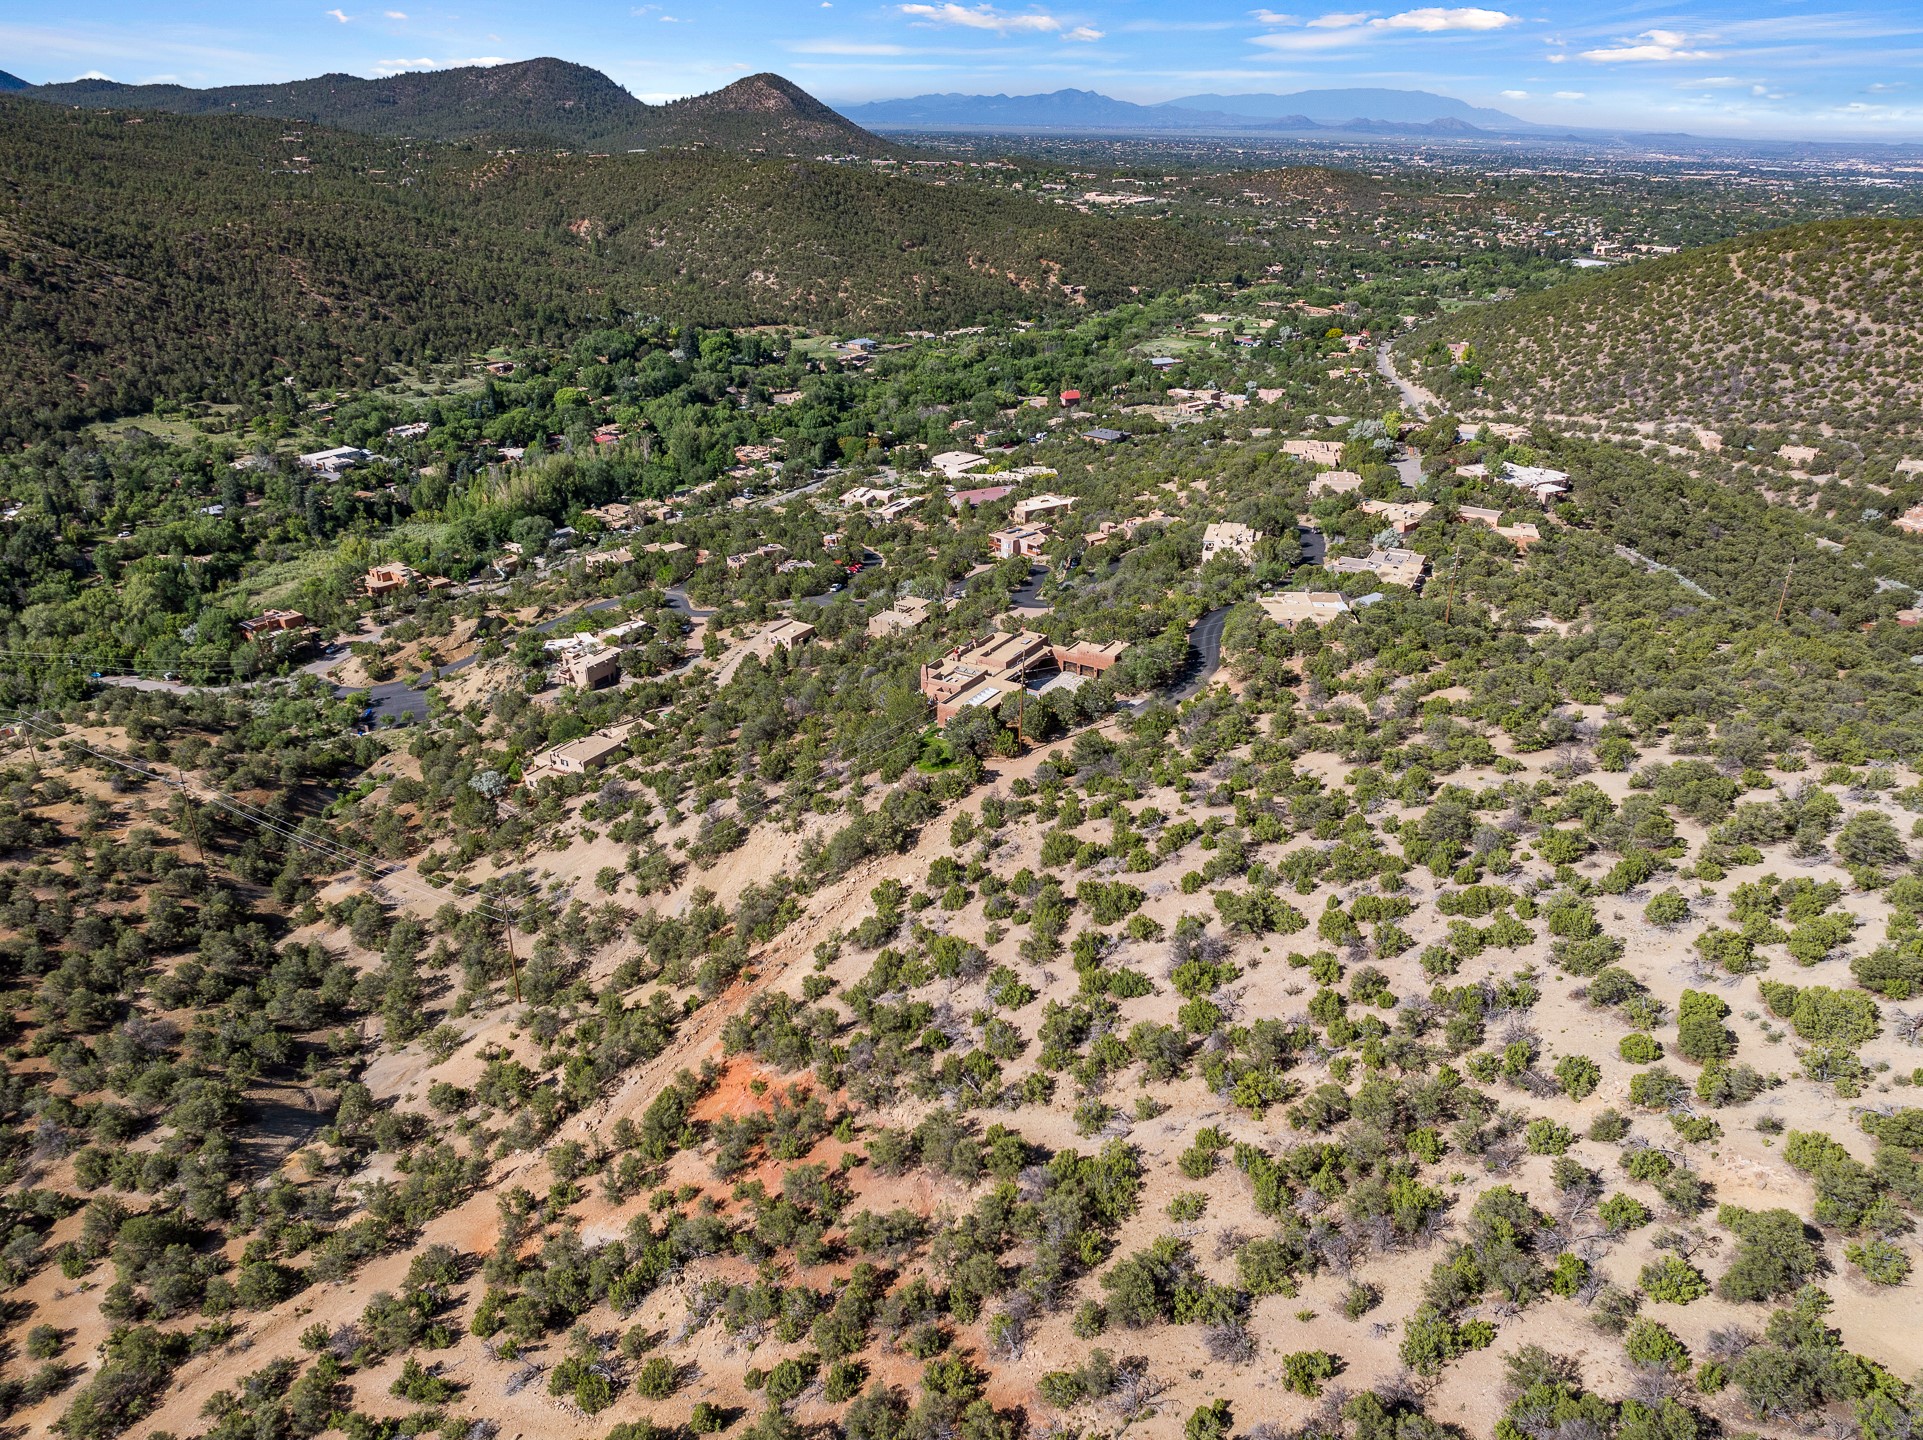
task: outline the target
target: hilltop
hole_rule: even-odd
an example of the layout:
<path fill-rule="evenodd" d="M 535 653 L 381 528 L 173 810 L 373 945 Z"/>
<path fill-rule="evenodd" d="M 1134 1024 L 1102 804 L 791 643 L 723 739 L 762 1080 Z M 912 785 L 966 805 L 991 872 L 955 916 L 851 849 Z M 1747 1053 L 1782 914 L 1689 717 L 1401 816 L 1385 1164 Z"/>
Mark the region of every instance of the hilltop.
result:
<path fill-rule="evenodd" d="M 1018 194 L 942 187 L 846 166 L 673 149 L 639 155 L 504 155 L 474 147 L 441 149 L 316 129 L 288 139 L 279 125 L 253 119 L 82 114 L 0 99 L 0 166 L 14 181 L 10 207 L 0 218 L 4 351 L 0 381 L 13 398 L 0 433 L 29 438 L 86 418 L 142 411 L 157 398 L 231 398 L 291 372 L 316 385 L 369 376 L 385 366 L 495 345 L 544 323 L 586 323 L 611 311 L 679 314 L 704 323 L 826 322 L 885 328 L 960 324 L 1072 302 L 1063 286 L 1084 285 L 1089 303 L 1234 271 L 1226 247 L 1148 222 L 1073 215 Z M 714 120 L 690 101 L 671 118 L 685 134 Z M 773 85 L 747 92 L 776 108 L 786 99 Z"/>
<path fill-rule="evenodd" d="M 863 130 L 785 78 L 770 72 L 742 78 L 721 90 L 668 103 L 649 116 L 649 131 L 656 144 L 703 144 L 736 149 L 777 149 L 790 144 L 812 151 L 872 155 L 891 153 L 894 147 Z"/>
<path fill-rule="evenodd" d="M 1783 228 L 1599 273 L 1501 304 L 1463 310 L 1424 330 L 1408 344 L 1415 352 L 1443 341 L 1468 341 L 1471 362 L 1449 372 L 1447 357 L 1431 349 L 1429 370 L 1452 399 L 1558 418 L 1582 417 L 1613 424 L 1701 426 L 1731 441 L 1745 428 L 1810 439 L 1831 433 L 1870 449 L 1923 432 L 1923 340 L 1923 222 L 1851 220 Z"/>
<path fill-rule="evenodd" d="M 756 74 L 714 92 L 659 106 L 640 101 L 597 69 L 545 57 L 497 66 L 475 66 L 366 79 L 337 72 L 295 82 L 196 89 L 171 84 L 129 85 L 101 79 L 18 88 L 21 97 L 90 108 L 106 106 L 194 115 L 234 114 L 316 124 L 365 133 L 447 141 L 495 137 L 521 137 L 588 149 L 625 149 L 694 144 L 788 152 L 886 154 L 893 147 L 839 116 L 780 75 Z"/>

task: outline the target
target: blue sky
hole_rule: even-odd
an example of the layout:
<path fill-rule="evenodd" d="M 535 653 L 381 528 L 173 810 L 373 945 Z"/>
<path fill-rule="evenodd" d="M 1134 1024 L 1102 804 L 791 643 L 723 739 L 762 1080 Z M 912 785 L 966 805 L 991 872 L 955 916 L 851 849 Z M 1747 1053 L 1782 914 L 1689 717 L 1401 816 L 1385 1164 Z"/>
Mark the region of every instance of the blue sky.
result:
<path fill-rule="evenodd" d="M 70 0 L 62 8 L 0 0 L 0 67 L 37 82 L 94 73 L 129 82 L 167 79 L 194 86 L 298 78 L 332 70 L 364 75 L 554 55 L 597 67 L 650 101 L 713 89 L 746 73 L 774 69 L 826 99 L 847 101 L 949 90 L 1024 93 L 1074 86 L 1147 102 L 1198 92 L 1275 91 L 1357 85 L 1434 90 L 1548 123 L 1778 136 L 1923 139 L 1923 0 L 1876 0 L 1846 8 L 1787 0 L 1539 4 L 1271 10 L 1209 0 L 1052 0 L 1032 5 L 967 3 L 963 0 L 674 0 L 642 4 L 586 0 L 539 6 L 495 0 L 343 0 L 335 8 L 309 0 Z"/>

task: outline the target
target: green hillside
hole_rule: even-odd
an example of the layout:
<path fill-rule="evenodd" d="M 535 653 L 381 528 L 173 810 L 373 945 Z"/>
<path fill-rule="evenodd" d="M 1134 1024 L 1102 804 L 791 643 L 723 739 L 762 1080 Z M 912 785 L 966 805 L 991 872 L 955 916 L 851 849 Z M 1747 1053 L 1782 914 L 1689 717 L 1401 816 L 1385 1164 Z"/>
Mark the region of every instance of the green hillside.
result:
<path fill-rule="evenodd" d="M 1923 428 L 1923 221 L 1838 221 L 1785 228 L 1587 276 L 1538 294 L 1454 314 L 1411 339 L 1411 352 L 1429 354 L 1428 376 L 1458 405 L 1491 404 L 1538 415 L 1701 425 L 1742 444 L 1744 428 L 1815 441 L 1826 430 L 1871 452 L 1915 446 Z M 1472 363 L 1449 372 L 1435 341 L 1469 340 Z"/>
<path fill-rule="evenodd" d="M 21 96 L 71 106 L 151 110 L 194 115 L 246 115 L 382 135 L 451 141 L 491 137 L 517 137 L 560 145 L 610 150 L 693 144 L 794 153 L 888 154 L 897 148 L 843 118 L 780 76 L 758 73 L 711 93 L 659 106 L 646 104 L 593 68 L 548 57 L 510 64 L 466 67 L 367 79 L 337 72 L 295 82 L 195 89 L 173 84 L 130 85 L 93 79 L 24 88 Z"/>
<path fill-rule="evenodd" d="M 662 314 L 717 324 L 799 322 L 881 329 L 946 326 L 1067 303 L 1061 285 L 1085 285 L 1092 304 L 1232 270 L 1227 249 L 1150 222 L 1076 216 L 1018 195 L 930 185 L 849 167 L 692 150 L 613 156 L 511 155 L 310 130 L 293 143 L 274 122 L 72 111 L 6 98 L 0 117 L 0 383 L 10 398 L 0 438 L 27 439 L 98 416 L 144 412 L 155 398 L 216 400 L 274 384 L 291 373 L 310 386 L 369 380 L 391 364 L 414 364 L 619 314 Z"/>

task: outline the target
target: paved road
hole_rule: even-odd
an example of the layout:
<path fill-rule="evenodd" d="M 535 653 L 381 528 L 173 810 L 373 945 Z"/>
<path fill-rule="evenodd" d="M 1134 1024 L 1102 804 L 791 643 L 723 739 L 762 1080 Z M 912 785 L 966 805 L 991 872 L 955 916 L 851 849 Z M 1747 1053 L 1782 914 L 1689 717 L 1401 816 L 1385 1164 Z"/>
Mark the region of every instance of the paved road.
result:
<path fill-rule="evenodd" d="M 1039 592 L 1050 575 L 1046 567 L 1037 566 L 1031 569 L 1028 579 L 1010 595 L 1009 609 L 1018 611 L 1047 612 L 1052 608 L 1039 600 Z"/>
<path fill-rule="evenodd" d="M 1392 462 L 1399 474 L 1400 482 L 1404 488 L 1415 489 L 1420 487 L 1423 482 L 1422 462 L 1419 452 L 1411 449 L 1405 451 L 1402 457 Z"/>
<path fill-rule="evenodd" d="M 1220 667 L 1222 635 L 1231 606 L 1223 606 L 1206 612 L 1190 631 L 1188 660 L 1183 669 L 1163 694 L 1163 698 L 1178 702 L 1199 693 L 1209 684 Z"/>
<path fill-rule="evenodd" d="M 1405 406 L 1418 415 L 1426 415 L 1432 410 L 1441 410 L 1445 408 L 1439 398 L 1425 388 L 1403 378 L 1396 370 L 1392 356 L 1392 342 L 1384 341 L 1378 348 L 1376 354 L 1378 372 L 1396 388 Z"/>
<path fill-rule="evenodd" d="M 769 508 L 798 497 L 812 493 L 823 487 L 831 477 L 823 477 L 793 490 L 751 501 L 747 508 Z"/>
<path fill-rule="evenodd" d="M 405 715 L 421 721 L 428 715 L 428 692 L 425 686 L 417 688 L 413 678 L 360 686 L 349 686 L 331 682 L 335 695 L 342 698 L 361 693 L 368 695 L 368 719 L 376 724 L 384 717 L 392 717 L 397 723 Z M 203 690 L 232 688 L 224 686 L 198 686 L 182 682 L 101 674 L 100 682 L 140 690 L 185 694 Z M 547 633 L 574 615 L 608 610 L 620 603 L 613 599 L 601 599 L 533 626 L 535 633 Z M 328 671 L 347 657 L 335 656 L 308 663 L 302 670 L 326 680 Z M 476 661 L 477 652 L 437 668 L 430 680 L 460 671 Z M 271 681 L 243 682 L 243 686 L 261 683 L 276 683 Z M 690 614 L 703 615 L 711 612 L 689 610 Z M 685 594 L 680 607 L 686 609 Z"/>
<path fill-rule="evenodd" d="M 704 618 L 714 613 L 712 609 L 705 609 L 694 606 L 687 596 L 685 585 L 677 585 L 668 588 L 665 592 L 667 608 L 693 618 Z"/>

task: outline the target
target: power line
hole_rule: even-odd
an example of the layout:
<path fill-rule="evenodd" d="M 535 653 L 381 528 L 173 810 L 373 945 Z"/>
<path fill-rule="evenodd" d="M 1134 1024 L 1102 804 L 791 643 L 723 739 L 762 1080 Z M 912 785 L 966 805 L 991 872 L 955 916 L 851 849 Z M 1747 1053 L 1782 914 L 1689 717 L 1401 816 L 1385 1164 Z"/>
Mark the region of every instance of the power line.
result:
<path fill-rule="evenodd" d="M 359 870 L 365 865 L 378 871 L 370 879 L 376 891 L 383 890 L 390 876 L 385 861 L 331 840 L 324 840 L 291 828 L 272 814 L 217 790 L 212 801 L 203 801 L 284 838 L 290 844 L 311 849 L 344 868 Z M 186 801 L 194 800 L 184 775 L 174 778 L 152 771 L 75 740 L 70 743 L 106 762 L 175 789 Z M 516 1004 L 522 1001 L 518 961 L 513 942 L 514 918 L 477 899 L 469 913 L 479 913 L 503 925 Z M 20 724 L 40 729 L 54 739 L 63 738 L 36 715 L 23 718 Z M 457 891 L 469 896 L 483 895 L 477 888 L 450 882 Z M 196 823 L 192 834 L 203 864 L 205 859 Z M 436 889 L 421 882 L 424 890 Z M 191 824 L 191 806 L 186 810 Z"/>
<path fill-rule="evenodd" d="M 178 673 L 183 670 L 200 671 L 235 672 L 241 668 L 233 659 L 182 661 L 170 668 L 144 668 L 121 660 L 74 652 L 54 652 L 15 648 L 0 648 L 0 657 L 65 663 L 72 668 L 89 667 L 90 673 L 122 675 L 143 678 Z"/>
<path fill-rule="evenodd" d="M 60 733 L 37 715 L 18 717 L 16 722 L 51 740 L 61 740 L 109 764 L 165 786 L 188 799 L 214 807 L 243 822 L 276 835 L 290 845 L 302 847 L 332 862 L 339 869 L 376 871 L 369 877 L 377 886 L 391 882 L 420 885 L 422 891 L 444 898 L 442 889 L 412 879 L 405 870 L 389 870 L 391 862 L 328 837 L 314 835 L 257 806 L 209 786 L 210 796 L 194 795 L 185 776 L 173 777 L 147 768 Z M 516 923 L 512 916 L 496 908 L 484 890 L 451 880 L 448 888 L 475 901 L 473 910 L 509 928 Z"/>

